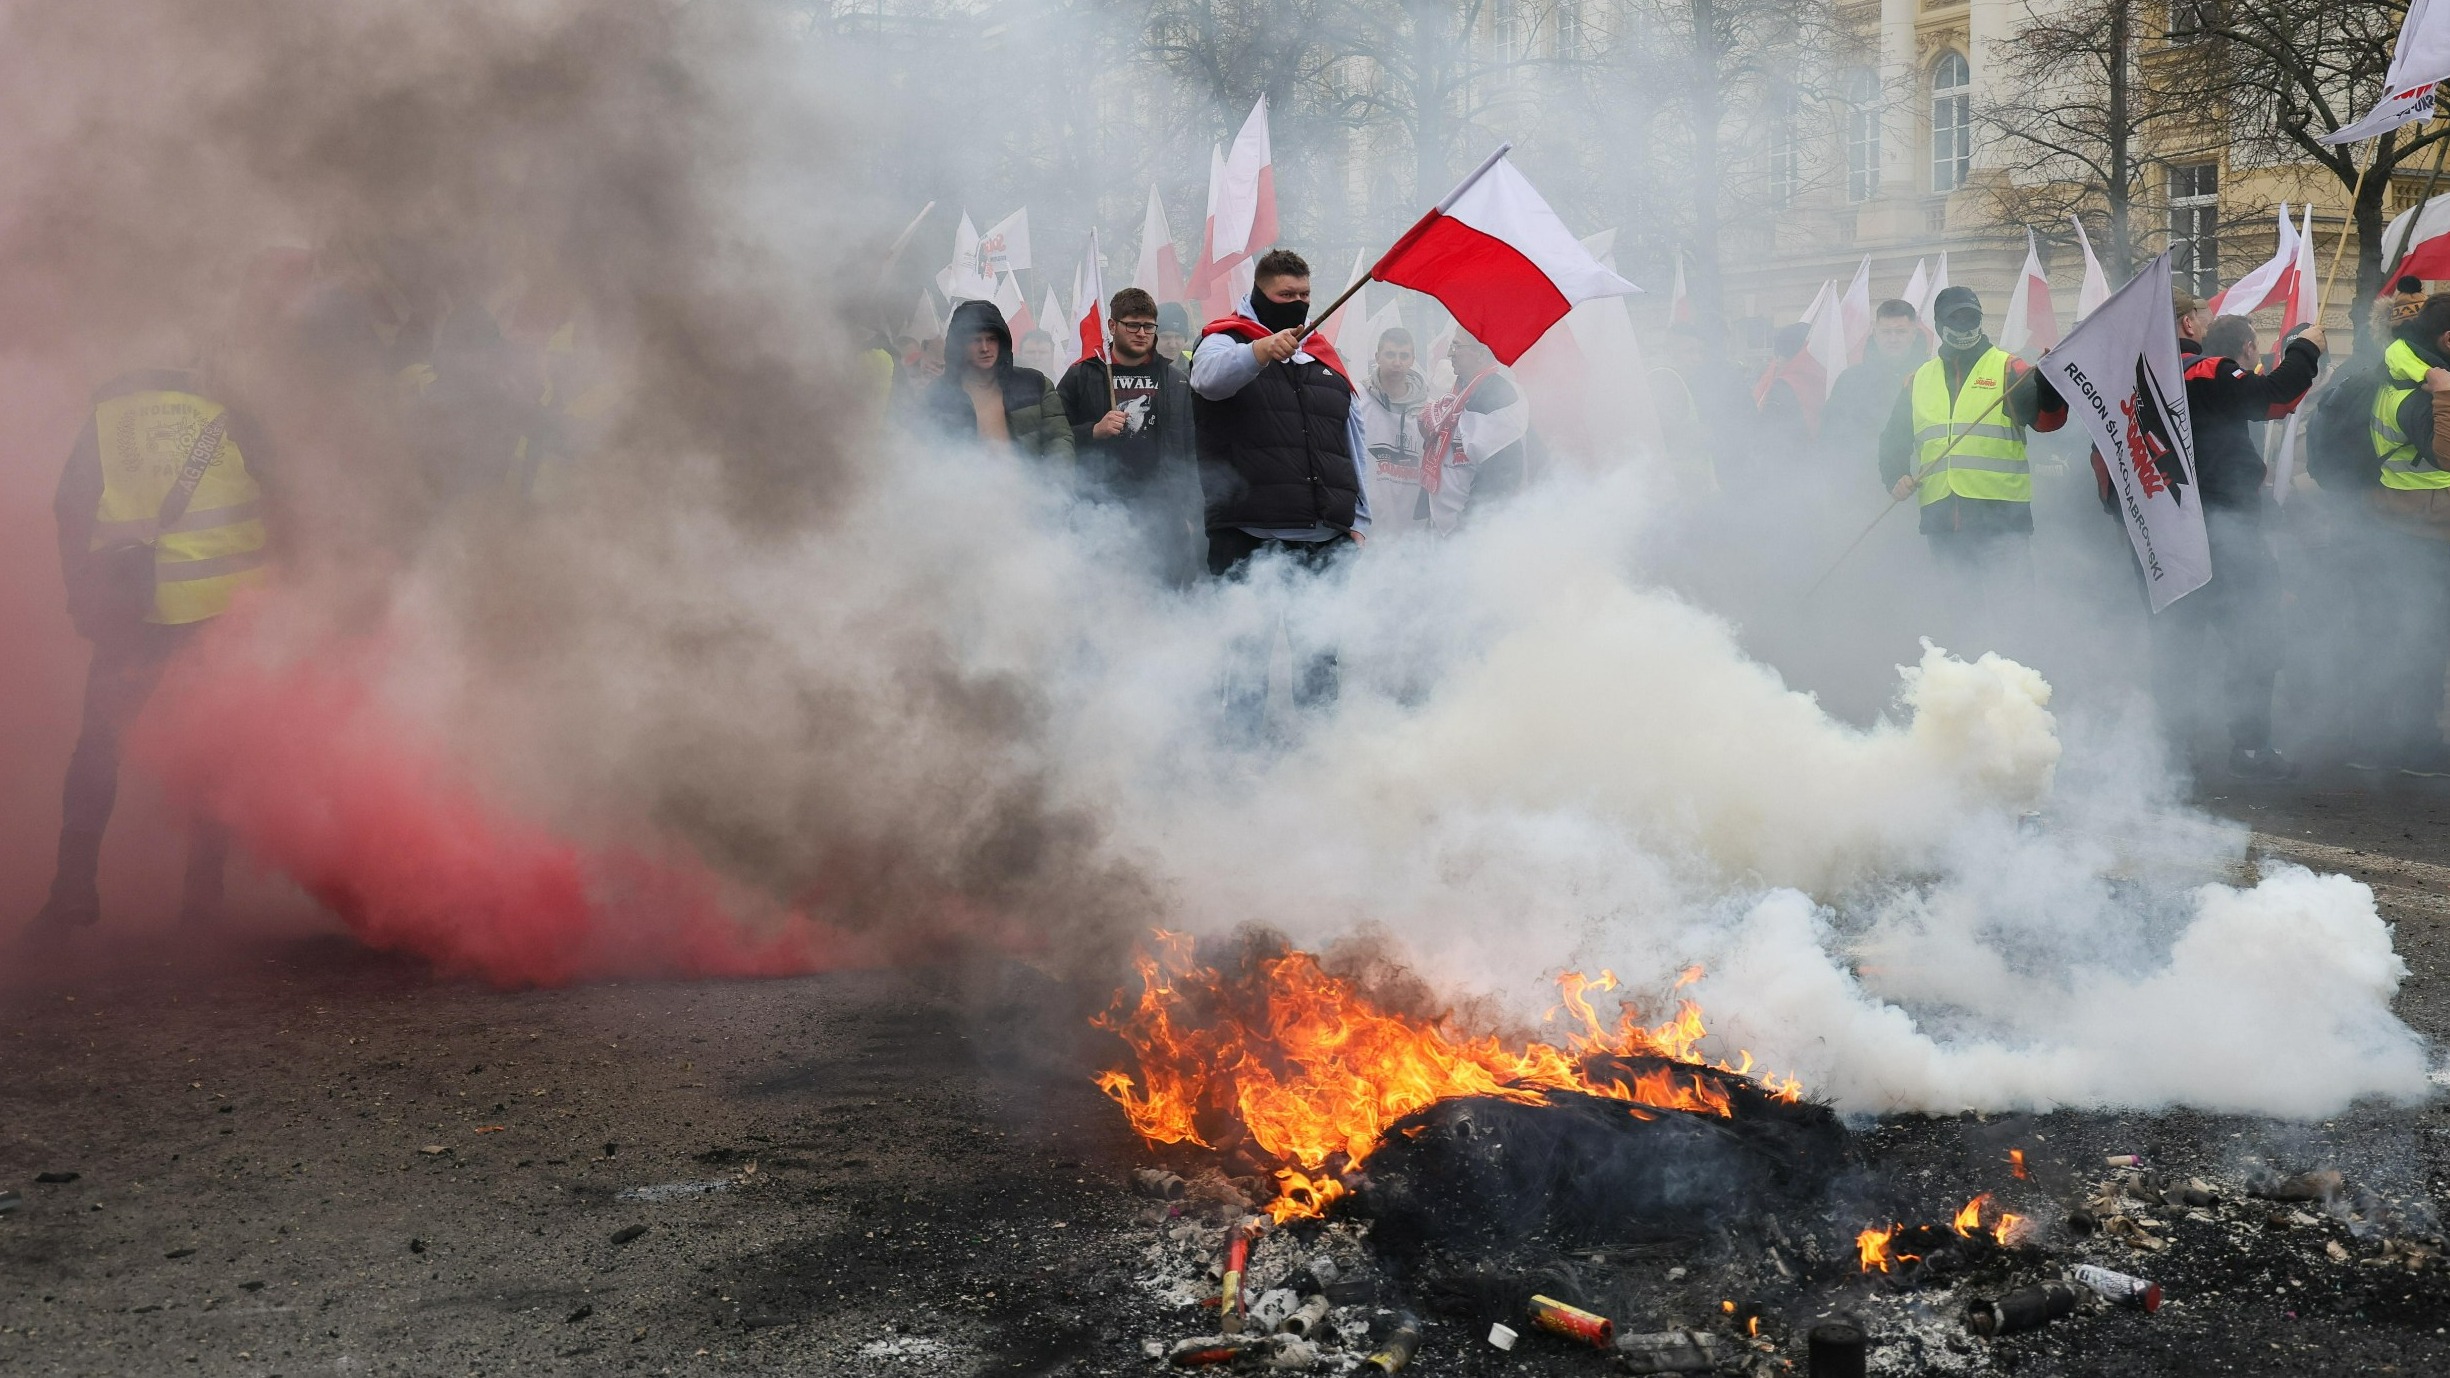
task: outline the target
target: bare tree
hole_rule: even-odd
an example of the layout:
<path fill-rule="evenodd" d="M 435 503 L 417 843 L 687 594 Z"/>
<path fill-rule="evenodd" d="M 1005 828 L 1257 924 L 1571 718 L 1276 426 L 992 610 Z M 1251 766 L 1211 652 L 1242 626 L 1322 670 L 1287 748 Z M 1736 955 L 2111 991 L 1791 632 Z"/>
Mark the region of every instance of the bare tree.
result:
<path fill-rule="evenodd" d="M 2358 236 L 2358 272 L 2349 310 L 2361 335 L 2367 327 L 2367 308 L 2387 272 L 2380 243 L 2392 175 L 2426 166 L 2419 154 L 2450 152 L 2450 125 L 2410 124 L 2370 142 L 2332 146 L 2321 138 L 2357 120 L 2384 94 L 2383 84 L 2405 0 L 2331 0 L 2312 6 L 2297 0 L 2177 0 L 2171 38 L 2181 60 L 2170 63 L 2172 88 L 2208 111 L 2219 111 L 2231 141 L 2231 157 L 2312 162 L 2327 172 Z"/>

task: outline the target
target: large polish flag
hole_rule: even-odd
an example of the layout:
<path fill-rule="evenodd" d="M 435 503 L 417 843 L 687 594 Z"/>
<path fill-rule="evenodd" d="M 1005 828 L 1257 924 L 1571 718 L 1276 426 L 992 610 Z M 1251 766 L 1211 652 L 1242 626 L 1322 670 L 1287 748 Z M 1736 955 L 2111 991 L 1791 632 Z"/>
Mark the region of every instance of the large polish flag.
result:
<path fill-rule="evenodd" d="M 1999 337 L 1999 347 L 2012 354 L 2035 357 L 2057 346 L 2060 336 L 2050 290 L 2032 231 L 2028 228 L 2028 252 L 2011 295 Z"/>
<path fill-rule="evenodd" d="M 1161 303 L 1182 300 L 1184 279 L 1177 250 L 1157 187 L 1151 184 L 1139 245 L 1139 257 L 1130 285 L 1149 292 L 1153 299 Z"/>
<path fill-rule="evenodd" d="M 2249 315 L 2275 300 L 2284 300 L 2291 287 L 2298 259 L 2296 226 L 2289 213 L 2288 203 L 2284 202 L 2279 207 L 2277 244 L 2274 256 L 2214 296 L 2208 304 L 2209 315 Z"/>
<path fill-rule="evenodd" d="M 1873 308 L 1870 296 L 1871 256 L 1866 254 L 1859 266 L 1857 273 L 1839 302 L 1842 315 L 1846 363 L 1859 362 L 1873 326 Z M 1831 375 L 1832 385 L 1838 372 L 1843 372 L 1843 366 Z"/>
<path fill-rule="evenodd" d="M 2071 215 L 2071 220 L 2078 238 L 2084 261 L 2084 274 L 2079 290 L 2076 306 L 2076 320 L 2081 321 L 2107 300 L 2111 291 L 2104 271 L 2089 240 L 2089 235 L 2080 217 Z"/>
<path fill-rule="evenodd" d="M 1188 290 L 1194 298 L 1210 303 L 1212 315 L 1223 316 L 1231 309 L 1232 285 L 1242 265 L 1255 259 L 1274 243 L 1279 230 L 1265 96 L 1256 102 L 1229 151 L 1212 152 L 1209 199 L 1203 247 Z"/>
<path fill-rule="evenodd" d="M 1580 301 L 1639 293 L 1641 289 L 1600 264 L 1507 159 L 1510 143 L 1496 152 L 1396 242 L 1371 269 L 1370 277 L 1434 296 L 1504 364 L 1512 364 Z"/>
<path fill-rule="evenodd" d="M 2381 281 L 2381 294 L 2388 295 L 2398 277 L 2411 276 L 2426 280 L 2450 279 L 2450 194 L 2431 198 L 2420 208 L 2412 207 L 2392 220 L 2381 239 L 2382 261 L 2387 265 L 2399 254 L 2398 266 Z"/>

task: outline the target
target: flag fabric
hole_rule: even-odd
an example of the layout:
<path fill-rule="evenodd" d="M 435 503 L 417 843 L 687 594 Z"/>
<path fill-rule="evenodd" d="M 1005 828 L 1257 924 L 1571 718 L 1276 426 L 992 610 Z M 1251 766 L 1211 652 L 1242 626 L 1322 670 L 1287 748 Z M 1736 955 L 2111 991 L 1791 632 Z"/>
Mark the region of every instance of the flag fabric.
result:
<path fill-rule="evenodd" d="M 1027 270 L 1032 267 L 1027 213 L 1025 206 L 990 228 L 978 237 L 979 266 L 984 275 L 993 276 Z"/>
<path fill-rule="evenodd" d="M 2295 236 L 2295 260 L 2286 278 L 2286 292 L 2282 299 L 2284 311 L 2281 332 L 2283 337 L 2298 326 L 2315 324 L 2319 309 L 2320 284 L 2313 243 L 2312 207 L 2309 202 L 2302 209 L 2302 223 Z"/>
<path fill-rule="evenodd" d="M 1016 351 L 1023 337 L 1038 324 L 1031 314 L 1015 278 L 1008 274 L 998 280 L 989 299 L 1003 315 Z"/>
<path fill-rule="evenodd" d="M 2096 256 L 2081 218 L 2071 215 L 2084 261 L 2084 275 L 2079 290 L 2076 308 L 2076 318 L 2080 321 L 2107 299 L 2110 290 L 2105 273 Z"/>
<path fill-rule="evenodd" d="M 1510 365 L 1581 300 L 1639 293 L 1639 288 L 1601 265 L 1506 158 L 1511 145 L 1504 145 L 1397 241 L 1369 271 L 1372 278 L 1424 292 L 1439 301 L 1504 364 Z"/>
<path fill-rule="evenodd" d="M 1825 280 L 1808 305 L 1798 316 L 1798 323 L 1809 325 L 1816 323 L 1824 309 L 1827 309 L 1834 295 L 1834 281 Z"/>
<path fill-rule="evenodd" d="M 922 341 L 943 336 L 946 323 L 944 315 L 937 309 L 934 295 L 926 287 L 920 287 L 914 313 L 905 329 L 909 338 Z"/>
<path fill-rule="evenodd" d="M 2396 270 L 2386 275 L 2380 291 L 2387 296 L 2396 278 L 2407 275 L 2429 280 L 2450 278 L 2450 194 L 2430 198 L 2421 208 L 2412 207 L 2391 221 L 2381 239 L 2381 260 L 2387 267 L 2396 255 L 2400 261 Z"/>
<path fill-rule="evenodd" d="M 1055 358 L 1067 360 L 1077 357 L 1077 342 L 1074 336 L 1078 322 L 1064 310 L 1053 285 L 1049 283 L 1045 288 L 1038 316 L 1039 325 L 1049 332 L 1053 340 Z"/>
<path fill-rule="evenodd" d="M 2156 614 L 2213 577 L 2195 466 L 2191 424 L 2177 348 L 2170 251 L 2165 251 L 2082 322 L 2034 367 L 2068 402 L 2104 461 Z"/>
<path fill-rule="evenodd" d="M 1943 249 L 1938 257 L 1936 270 L 1926 285 L 1925 294 L 1916 302 L 1918 318 L 1927 336 L 1936 338 L 1937 326 L 1931 316 L 1932 306 L 1938 294 L 1950 286 L 1946 253 Z"/>
<path fill-rule="evenodd" d="M 1318 332 L 1325 334 L 1340 354 L 1348 358 L 1366 357 L 1369 351 L 1353 352 L 1349 340 L 1359 338 L 1359 330 L 1366 325 L 1366 250 L 1357 250 L 1351 273 L 1343 286 L 1352 289 L 1352 295 L 1317 327 Z"/>
<path fill-rule="evenodd" d="M 2028 250 L 2016 284 L 2011 293 L 1999 337 L 1999 347 L 2012 354 L 2030 358 L 2045 353 L 2060 341 L 2052 297 L 2033 233 L 2028 228 Z"/>
<path fill-rule="evenodd" d="M 1932 293 L 1926 261 L 1919 257 L 1900 298 L 1912 307 L 1917 326 L 1924 334 L 1927 341 L 1935 337 L 1927 321 L 1929 303 Z"/>
<path fill-rule="evenodd" d="M 1277 238 L 1278 222 L 1265 96 L 1258 99 L 1229 150 L 1212 149 L 1210 191 L 1202 251 L 1188 290 L 1207 305 L 1213 319 L 1230 313 L 1232 301 L 1243 293 L 1233 285 L 1243 265 L 1253 262 Z"/>
<path fill-rule="evenodd" d="M 1867 254 L 1860 263 L 1857 273 L 1839 303 L 1842 315 L 1846 362 L 1859 362 L 1873 325 L 1870 292 L 1871 257 Z M 1832 372 L 1832 384 L 1836 375 Z"/>
<path fill-rule="evenodd" d="M 1104 315 L 1106 302 L 1097 236 L 1092 229 L 1083 262 L 1076 273 L 1073 289 L 1072 327 L 1074 335 L 1073 357 L 1077 362 L 1093 358 L 1104 359 L 1109 357 L 1108 333 Z"/>
<path fill-rule="evenodd" d="M 2206 306 L 2209 315 L 2248 315 L 2285 295 L 2294 276 L 2298 257 L 2296 241 L 2298 233 L 2284 201 L 2279 208 L 2277 244 L 2272 257 L 2215 295 Z"/>
<path fill-rule="evenodd" d="M 994 300 L 997 289 L 991 275 L 981 270 L 980 237 L 970 217 L 965 210 L 956 231 L 952 261 L 937 279 L 937 285 L 947 300 L 955 304 L 965 300 Z"/>
<path fill-rule="evenodd" d="M 1848 325 L 1846 301 L 1837 294 L 1834 282 L 1825 283 L 1810 322 L 1811 328 L 1804 350 L 1817 366 L 1820 395 L 1814 402 L 1824 401 L 1849 363 Z M 1818 408 L 1807 409 L 1816 417 Z"/>
<path fill-rule="evenodd" d="M 2364 118 L 2320 138 L 2322 142 L 2335 145 L 2372 137 L 2417 120 L 2430 120 L 2434 113 L 2435 84 L 2450 77 L 2450 2 L 2438 14 L 2431 9 L 2436 0 L 2411 0 L 2384 80 L 2384 96 Z"/>
<path fill-rule="evenodd" d="M 1680 249 L 1676 255 L 1676 262 L 1670 302 L 1669 319 L 1671 323 L 1692 324 L 1694 317 L 1686 282 L 1683 256 Z"/>
<path fill-rule="evenodd" d="M 1179 257 L 1157 188 L 1152 184 L 1144 217 L 1139 246 L 1139 259 L 1130 285 L 1149 292 L 1153 299 L 1162 303 L 1182 300 L 1185 285 Z"/>

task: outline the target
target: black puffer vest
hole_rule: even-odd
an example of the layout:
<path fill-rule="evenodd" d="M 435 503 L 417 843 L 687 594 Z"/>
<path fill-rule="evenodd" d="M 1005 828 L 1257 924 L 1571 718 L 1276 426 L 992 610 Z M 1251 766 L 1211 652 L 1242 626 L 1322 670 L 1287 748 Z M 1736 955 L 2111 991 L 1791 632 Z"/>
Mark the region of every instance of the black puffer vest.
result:
<path fill-rule="evenodd" d="M 1263 367 L 1255 379 L 1232 397 L 1218 402 L 1193 394 L 1200 475 L 1208 528 L 1298 529 L 1319 525 L 1349 531 L 1358 509 L 1358 471 L 1348 451 L 1347 424 L 1353 393 L 1341 375 L 1315 359 L 1300 363 L 1289 361 Z"/>

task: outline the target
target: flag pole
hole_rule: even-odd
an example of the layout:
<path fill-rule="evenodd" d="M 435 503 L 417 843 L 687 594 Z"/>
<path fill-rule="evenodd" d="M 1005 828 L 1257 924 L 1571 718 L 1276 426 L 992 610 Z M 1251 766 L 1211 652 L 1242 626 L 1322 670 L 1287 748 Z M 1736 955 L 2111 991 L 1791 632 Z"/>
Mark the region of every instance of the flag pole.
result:
<path fill-rule="evenodd" d="M 1357 278 L 1324 309 L 1302 327 L 1296 342 L 1304 340 L 1319 330 L 1330 317 L 1373 278 L 1366 273 Z"/>
<path fill-rule="evenodd" d="M 1434 207 L 1393 243 L 1379 261 L 1383 262 L 1421 233 L 1452 207 L 1474 184 L 1510 152 L 1512 144 L 1508 141 L 1502 143 L 1463 179 Z M 1302 328 L 1299 338 L 1306 339 L 1368 282 L 1373 280 L 1374 268 L 1354 281 L 1324 310 Z"/>
<path fill-rule="evenodd" d="M 2001 390 L 2001 395 L 1961 431 L 1951 437 L 1947 445 L 1927 463 L 1916 466 L 1913 475 L 1918 484 L 1956 449 L 1959 443 L 2004 406 L 2009 396 L 2016 389 L 2012 386 Z M 1895 496 L 1875 516 L 1806 591 L 1803 597 L 1807 602 L 1827 582 L 1889 513 L 1905 503 L 1904 497 Z M 2037 376 L 2028 372 L 2028 378 Z"/>

